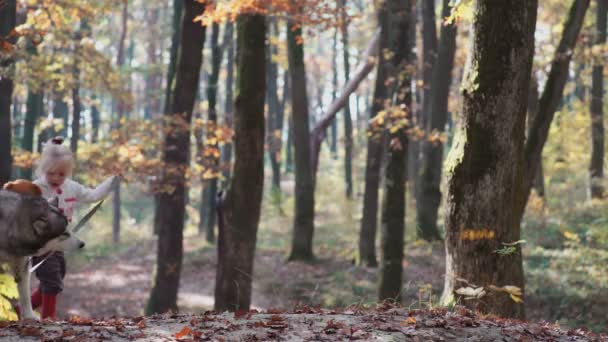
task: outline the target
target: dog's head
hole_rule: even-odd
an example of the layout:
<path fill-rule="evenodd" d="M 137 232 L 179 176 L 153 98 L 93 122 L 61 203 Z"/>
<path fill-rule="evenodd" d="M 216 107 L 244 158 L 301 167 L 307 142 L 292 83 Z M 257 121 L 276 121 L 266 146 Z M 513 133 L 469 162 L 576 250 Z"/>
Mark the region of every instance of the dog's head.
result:
<path fill-rule="evenodd" d="M 67 230 L 57 237 L 52 239 L 46 243 L 42 249 L 36 255 L 43 255 L 51 251 L 60 251 L 67 252 L 82 248 L 86 245 L 84 242 Z"/>
<path fill-rule="evenodd" d="M 20 228 L 20 232 L 13 232 L 13 237 L 29 244 L 28 249 L 35 249 L 37 255 L 43 250 L 48 251 L 55 250 L 59 251 L 75 249 L 84 246 L 84 243 L 71 235 L 67 229 L 68 223 L 68 219 L 58 207 L 58 199 L 56 198 L 49 202 L 42 197 L 40 188 L 32 182 L 24 180 L 19 180 L 5 184 L 3 189 L 20 194 L 18 199 L 13 198 L 15 205 L 15 211 L 13 214 Z"/>

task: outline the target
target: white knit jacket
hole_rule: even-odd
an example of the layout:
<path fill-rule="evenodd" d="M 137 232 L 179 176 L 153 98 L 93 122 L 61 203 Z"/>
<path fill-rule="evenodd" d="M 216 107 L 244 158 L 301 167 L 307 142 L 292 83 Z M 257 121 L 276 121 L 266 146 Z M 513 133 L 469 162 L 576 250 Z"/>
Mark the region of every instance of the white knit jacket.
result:
<path fill-rule="evenodd" d="M 51 185 L 49 185 L 44 175 L 33 182 L 40 187 L 43 197 L 50 201 L 55 197 L 58 197 L 59 208 L 71 222 L 74 210 L 77 205 L 96 202 L 106 197 L 112 190 L 112 182 L 115 176 L 110 177 L 95 188 L 89 188 L 84 186 L 77 182 L 67 178 L 62 185 L 54 189 Z"/>

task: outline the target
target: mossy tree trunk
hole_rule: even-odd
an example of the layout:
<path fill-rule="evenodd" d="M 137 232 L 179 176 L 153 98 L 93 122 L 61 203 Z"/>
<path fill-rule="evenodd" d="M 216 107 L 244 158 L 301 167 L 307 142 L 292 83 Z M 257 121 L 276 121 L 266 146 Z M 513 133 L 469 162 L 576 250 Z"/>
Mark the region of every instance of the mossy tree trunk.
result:
<path fill-rule="evenodd" d="M 472 44 L 463 85 L 463 103 L 461 125 L 448 160 L 449 166 L 448 197 L 446 215 L 446 271 L 443 301 L 448 302 L 454 300 L 469 307 L 507 317 L 524 318 L 524 306 L 512 300 L 507 293 L 487 290 L 490 285 L 499 287 L 509 285 L 524 289 L 524 280 L 521 249 L 517 245 L 515 252 L 504 256 L 495 252 L 506 244 L 520 240 L 520 223 L 518 213 L 518 203 L 522 198 L 520 191 L 521 180 L 525 173 L 523 155 L 526 109 L 532 66 L 537 5 L 536 0 L 522 0 L 506 2 L 488 0 L 475 1 Z M 469 284 L 485 287 L 487 294 L 480 299 L 465 299 L 455 291 Z"/>

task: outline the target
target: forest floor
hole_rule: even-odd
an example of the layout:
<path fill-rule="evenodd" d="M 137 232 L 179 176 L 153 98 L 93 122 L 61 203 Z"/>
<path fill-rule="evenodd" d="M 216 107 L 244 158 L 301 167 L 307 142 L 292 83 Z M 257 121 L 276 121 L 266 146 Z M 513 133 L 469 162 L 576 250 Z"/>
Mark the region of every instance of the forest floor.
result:
<path fill-rule="evenodd" d="M 546 323 L 534 324 L 488 317 L 480 317 L 464 309 L 458 309 L 454 312 L 443 310 L 411 310 L 401 307 L 384 306 L 370 310 L 360 310 L 354 307 L 341 310 L 332 310 L 302 307 L 289 311 L 274 310 L 262 312 L 256 310 L 232 313 L 168 314 L 149 317 L 113 318 L 104 320 L 73 317 L 67 321 L 56 322 L 52 324 L 33 322 L 0 322 L 0 337 L 4 341 L 97 341 L 101 340 L 124 341 L 143 340 L 152 341 L 199 341 L 324 341 L 347 340 L 367 341 L 371 340 L 386 341 L 548 341 L 607 341 L 608 336 L 595 334 L 581 329 L 563 329 Z"/>

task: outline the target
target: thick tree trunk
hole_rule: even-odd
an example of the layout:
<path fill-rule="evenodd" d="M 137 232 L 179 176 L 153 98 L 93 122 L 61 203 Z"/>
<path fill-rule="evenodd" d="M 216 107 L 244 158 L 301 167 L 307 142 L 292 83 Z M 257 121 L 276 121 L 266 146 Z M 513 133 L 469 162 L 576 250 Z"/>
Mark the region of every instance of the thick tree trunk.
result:
<path fill-rule="evenodd" d="M 441 236 L 437 224 L 438 213 L 441 200 L 441 193 L 440 188 L 443 165 L 443 154 L 444 144 L 440 141 L 431 142 L 426 139 L 422 143 L 423 152 L 421 176 L 419 183 L 419 192 L 417 198 L 417 210 L 418 236 L 428 241 L 439 240 Z M 427 132 L 444 133 L 448 114 L 448 104 L 456 46 L 456 39 L 457 27 L 453 24 L 441 25 L 440 39 L 437 58 L 434 64 L 430 86 L 432 91 L 427 92 L 430 98 L 427 120 Z M 449 16 L 451 9 L 450 0 L 443 0 L 442 18 Z"/>
<path fill-rule="evenodd" d="M 0 186 L 11 179 L 12 164 L 11 147 L 12 128 L 11 125 L 11 107 L 13 88 L 13 81 L 8 75 L 0 76 Z M 5 37 L 14 29 L 16 22 L 16 0 L 8 0 L 0 5 L 0 36 Z M 9 60 L 0 62 L 0 67 L 5 67 L 8 69 L 14 60 Z M 15 38 L 10 38 L 9 43 L 15 43 Z"/>
<path fill-rule="evenodd" d="M 154 283 L 146 309 L 146 314 L 161 313 L 170 310 L 177 310 L 177 296 L 181 270 L 183 251 L 183 233 L 185 210 L 185 175 L 188 168 L 190 149 L 190 127 L 195 99 L 198 90 L 200 69 L 202 62 L 202 51 L 205 39 L 205 28 L 198 22 L 193 22 L 194 18 L 203 13 L 205 5 L 195 0 L 185 0 L 184 5 L 184 13 L 181 25 L 179 46 L 181 47 L 176 66 L 174 87 L 172 91 L 171 108 L 166 114 L 168 127 L 164 139 L 162 160 L 165 166 L 163 170 L 163 185 L 169 186 L 172 191 L 160 192 L 156 215 L 160 224 L 158 236 L 157 262 Z"/>
<path fill-rule="evenodd" d="M 265 68 L 265 52 L 266 18 L 260 15 L 241 15 L 237 22 L 238 51 L 237 58 L 237 96 L 235 102 L 236 115 L 235 154 L 234 172 L 225 199 L 218 210 L 219 221 L 218 254 L 215 294 L 215 311 L 231 310 L 248 310 L 251 303 L 251 291 L 257 231 L 261 210 L 264 176 L 264 124 Z"/>
<path fill-rule="evenodd" d="M 288 20 L 287 25 L 288 51 L 289 68 L 291 79 L 291 97 L 293 121 L 293 137 L 295 152 L 295 208 L 292 245 L 289 260 L 310 260 L 314 258 L 312 245 L 314 230 L 314 189 L 313 170 L 311 164 L 309 117 L 304 58 L 304 47 L 301 41 L 302 35 L 302 29 L 294 21 Z"/>
<path fill-rule="evenodd" d="M 604 189 L 603 182 L 604 174 L 603 170 L 604 166 L 604 143 L 605 139 L 603 119 L 603 103 L 604 89 L 603 62 L 599 60 L 594 64 L 592 72 L 592 82 L 590 112 L 591 114 L 591 127 L 592 145 L 591 160 L 589 169 L 590 175 L 590 192 L 592 198 L 604 198 Z M 608 0 L 597 0 L 596 25 L 596 35 L 595 44 L 606 44 Z"/>
<path fill-rule="evenodd" d="M 378 266 L 375 243 L 377 228 L 378 200 L 378 194 L 380 182 L 380 169 L 385 138 L 384 134 L 378 135 L 369 135 L 367 145 L 367 154 L 365 176 L 365 182 L 363 202 L 363 213 L 360 230 L 359 239 L 359 264 L 374 267 Z M 387 81 L 389 77 L 390 67 L 390 62 L 384 53 L 379 53 L 373 100 L 371 107 L 370 118 L 371 120 L 381 111 L 385 108 L 385 103 L 389 98 Z M 391 48 L 390 43 L 391 27 L 387 12 L 382 8 L 378 14 L 378 20 L 380 27 L 380 32 L 378 40 L 379 47 L 378 51 L 384 51 Z"/>
<path fill-rule="evenodd" d="M 353 151 L 353 127 L 349 102 L 347 98 L 344 107 L 344 166 L 346 189 L 346 197 L 350 199 L 353 195 L 352 157 Z M 339 6 L 341 9 L 341 27 L 343 51 L 344 78 L 346 83 L 348 83 L 350 76 L 350 56 L 348 48 L 348 25 L 346 11 L 346 0 L 339 0 Z"/>
<path fill-rule="evenodd" d="M 379 289 L 379 300 L 401 300 L 405 222 L 406 183 L 408 140 L 406 134 L 406 126 L 395 131 L 391 126 L 404 118 L 387 118 L 389 131 L 387 135 L 390 142 L 387 154 L 382 209 L 382 235 L 381 244 L 382 252 Z M 415 0 L 388 0 L 382 10 L 386 11 L 388 15 L 390 35 L 389 44 L 393 49 L 394 54 L 391 60 L 391 74 L 399 75 L 399 80 L 396 86 L 396 92 L 390 96 L 396 99 L 391 105 L 397 111 L 402 110 L 406 117 L 413 114 L 410 110 L 412 106 L 412 73 L 409 71 L 414 64 L 415 58 L 413 52 L 415 46 L 414 31 Z M 390 111 L 396 114 L 395 110 Z"/>
<path fill-rule="evenodd" d="M 444 293 L 442 299 L 446 302 L 456 301 L 469 307 L 507 317 L 524 318 L 524 306 L 514 301 L 507 292 L 490 291 L 491 286 L 501 287 L 507 285 L 519 287 L 523 294 L 524 280 L 521 250 L 517 244 L 513 253 L 505 256 L 495 252 L 506 244 L 520 241 L 520 224 L 517 205 L 521 199 L 520 186 L 524 173 L 523 150 L 527 99 L 531 76 L 537 6 L 537 0 L 522 0 L 507 2 L 498 2 L 490 0 L 475 1 L 475 16 L 473 20 L 473 40 L 465 78 L 462 85 L 463 97 L 462 124 L 456 138 L 448 161 L 449 165 L 448 197 L 446 219 L 446 271 Z M 484 288 L 486 295 L 480 298 L 468 299 L 456 293 L 458 289 L 473 284 Z"/>
<path fill-rule="evenodd" d="M 577 38 L 580 32 L 586 11 L 589 6 L 590 0 L 573 0 L 562 34 L 560 42 L 555 54 L 545 86 L 539 102 L 538 112 L 531 126 L 526 142 L 524 151 L 525 161 L 525 169 L 522 193 L 523 198 L 518 201 L 519 209 L 517 214 L 521 222 L 525 208 L 537 171 L 541 164 L 542 150 L 547 139 L 552 120 L 563 96 L 563 92 L 568 76 L 570 63 Z"/>
<path fill-rule="evenodd" d="M 232 22 L 227 22 L 224 33 L 224 41 L 223 45 L 227 52 L 226 74 L 227 72 L 225 87 L 225 112 L 224 125 L 233 128 L 233 111 L 234 97 L 233 93 L 234 73 L 234 28 Z M 224 184 L 227 184 L 231 176 L 232 150 L 232 141 L 224 144 L 222 153 L 223 175 L 225 179 Z"/>

